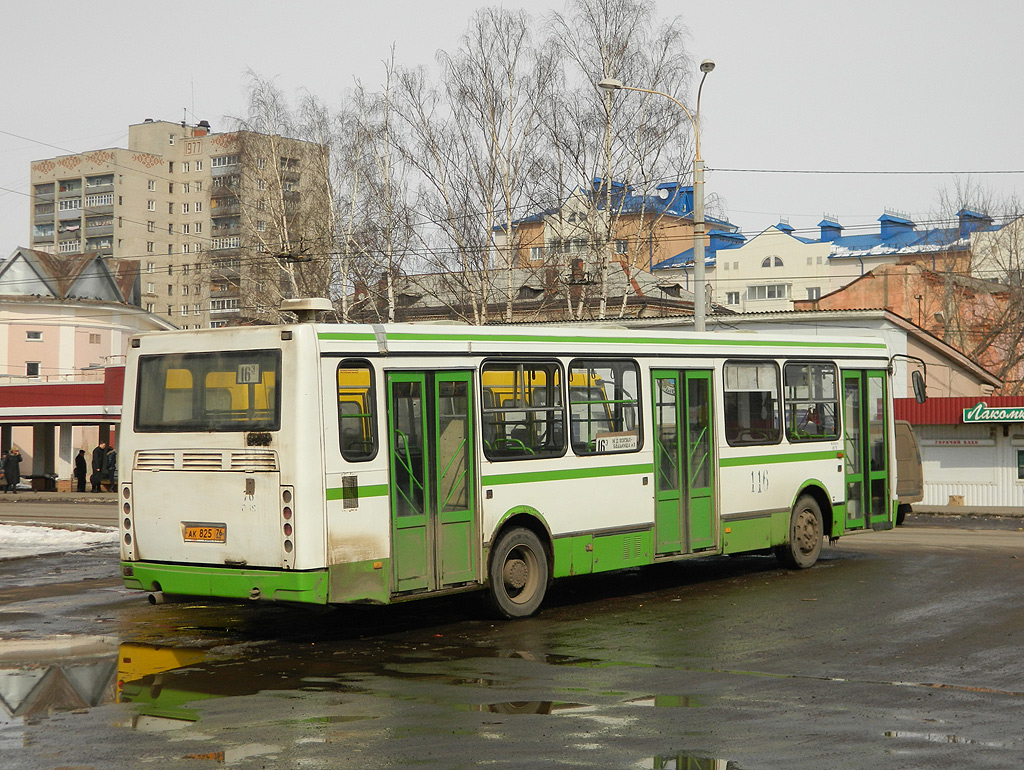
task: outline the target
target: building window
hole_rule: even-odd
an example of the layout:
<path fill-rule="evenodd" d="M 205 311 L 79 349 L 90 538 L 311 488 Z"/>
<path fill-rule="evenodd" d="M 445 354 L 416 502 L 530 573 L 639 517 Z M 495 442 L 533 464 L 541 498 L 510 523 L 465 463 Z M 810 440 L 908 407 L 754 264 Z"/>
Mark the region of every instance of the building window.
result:
<path fill-rule="evenodd" d="M 807 299 L 811 300 L 815 300 L 820 299 L 821 293 L 820 287 L 807 287 Z"/>
<path fill-rule="evenodd" d="M 726 292 L 726 305 L 739 305 L 740 301 L 740 292 Z"/>
<path fill-rule="evenodd" d="M 789 284 L 771 284 L 769 285 L 747 286 L 747 300 L 789 299 Z"/>
<path fill-rule="evenodd" d="M 151 179 L 149 180 L 148 181 L 148 190 L 151 191 L 155 191 L 156 189 L 156 181 Z"/>
<path fill-rule="evenodd" d="M 265 190 L 266 188 L 266 184 L 265 180 L 261 179 L 260 179 L 258 180 L 257 181 L 257 189 L 261 191 Z"/>
<path fill-rule="evenodd" d="M 81 242 L 77 240 L 70 240 L 68 241 L 61 241 L 59 245 L 59 253 L 78 253 L 81 248 Z"/>
<path fill-rule="evenodd" d="M 190 173 L 190 162 L 182 162 L 182 173 Z M 185 192 L 188 192 L 188 185 L 186 182 L 185 187 Z"/>
<path fill-rule="evenodd" d="M 182 295 L 188 296 L 189 292 L 189 286 L 185 284 L 182 288 Z"/>
<path fill-rule="evenodd" d="M 725 420 L 725 432 L 728 443 L 733 446 L 760 444 L 777 444 L 781 438 L 780 413 L 779 371 L 775 363 L 770 361 L 745 361 L 741 362 L 727 362 L 723 368 Z"/>
<path fill-rule="evenodd" d="M 203 206 L 202 202 L 196 202 L 194 207 L 194 211 L 197 213 L 201 212 L 203 210 Z"/>
<path fill-rule="evenodd" d="M 38 378 L 40 375 L 40 362 L 26 362 L 26 376 L 32 378 Z"/>
<path fill-rule="evenodd" d="M 173 255 L 173 246 L 172 244 L 168 244 L 167 251 L 168 255 Z"/>
<path fill-rule="evenodd" d="M 42 341 L 42 331 L 26 331 L 26 341 Z"/>
<path fill-rule="evenodd" d="M 155 293 L 154 286 L 155 285 L 151 282 L 147 282 L 147 286 L 146 290 L 148 294 L 152 294 Z"/>
<path fill-rule="evenodd" d="M 147 201 L 147 210 L 150 211 L 155 211 L 156 209 L 156 204 L 155 200 L 151 199 Z"/>
<path fill-rule="evenodd" d="M 768 256 L 763 259 L 761 264 L 761 268 L 781 267 L 783 266 L 783 262 L 780 257 L 776 256 Z"/>
<path fill-rule="evenodd" d="M 202 233 L 203 229 L 203 225 L 202 222 L 195 222 L 195 233 L 198 234 Z M 200 211 L 201 204 L 197 204 L 197 211 Z"/>
<path fill-rule="evenodd" d="M 190 232 L 190 226 L 187 222 L 186 224 L 181 225 L 181 233 L 184 234 L 189 234 Z"/>
<path fill-rule="evenodd" d="M 190 213 L 190 204 L 188 203 L 182 203 L 181 213 L 186 214 Z"/>
<path fill-rule="evenodd" d="M 155 251 L 155 243 L 151 241 L 150 241 L 148 242 L 147 243 L 147 252 L 151 253 Z"/>
<path fill-rule="evenodd" d="M 156 272 L 155 271 L 155 263 L 151 262 L 147 263 L 146 271 L 150 273 Z"/>
<path fill-rule="evenodd" d="M 259 232 L 264 232 L 266 229 L 266 225 L 265 221 L 261 220 L 257 220 L 256 225 L 256 230 Z"/>
<path fill-rule="evenodd" d="M 180 313 L 183 317 L 188 315 L 188 306 L 183 304 L 180 308 Z"/>
<path fill-rule="evenodd" d="M 76 198 L 72 199 L 59 200 L 59 211 L 80 210 L 82 204 L 80 198 Z"/>
<path fill-rule="evenodd" d="M 175 135 L 173 134 L 169 134 L 169 145 L 174 145 Z"/>
<path fill-rule="evenodd" d="M 211 158 L 211 168 L 220 168 L 238 164 L 239 160 L 239 155 L 227 155 L 225 156 L 218 156 Z"/>
<path fill-rule="evenodd" d="M 169 173 L 173 173 L 174 169 L 174 163 L 175 162 L 172 161 L 168 162 L 168 171 Z"/>
<path fill-rule="evenodd" d="M 168 183 L 168 190 L 169 194 L 173 195 L 173 183 L 171 182 L 172 183 Z"/>
<path fill-rule="evenodd" d="M 202 192 L 202 182 L 200 181 L 196 181 L 195 183 L 194 181 L 195 192 L 199 193 Z M 197 211 L 199 210 L 197 207 Z"/>
<path fill-rule="evenodd" d="M 1024 480 L 1024 450 L 1017 450 L 1017 480 Z"/>
<path fill-rule="evenodd" d="M 151 313 L 154 312 L 154 304 L 152 303 L 146 303 L 145 308 L 146 311 Z"/>
<path fill-rule="evenodd" d="M 167 266 L 167 274 L 170 276 L 174 275 L 173 274 L 173 265 L 169 264 Z"/>
<path fill-rule="evenodd" d="M 174 288 L 172 284 L 167 285 L 167 295 L 172 297 L 174 293 L 173 288 Z"/>
<path fill-rule="evenodd" d="M 196 304 L 194 305 L 193 306 L 193 315 L 200 315 L 201 313 L 200 309 L 200 305 Z"/>
<path fill-rule="evenodd" d="M 168 233 L 169 235 L 173 235 L 173 224 L 169 224 L 168 227 Z"/>
<path fill-rule="evenodd" d="M 198 172 L 202 171 L 203 167 L 203 161 L 201 160 L 196 160 L 195 163 L 195 171 Z"/>
<path fill-rule="evenodd" d="M 89 344 L 101 344 L 101 335 L 97 333 L 89 333 Z"/>
<path fill-rule="evenodd" d="M 166 315 L 168 316 L 172 316 L 173 314 L 173 307 L 169 305 L 168 304 Z"/>
<path fill-rule="evenodd" d="M 628 251 L 628 240 L 624 239 L 616 239 L 615 242 L 615 254 L 626 254 Z"/>
<path fill-rule="evenodd" d="M 168 211 L 169 215 L 173 215 L 174 212 L 173 203 L 168 203 Z"/>
<path fill-rule="evenodd" d="M 257 168 L 261 170 L 265 168 L 266 163 L 266 159 L 262 157 L 258 158 L 257 159 Z"/>
<path fill-rule="evenodd" d="M 99 194 L 87 195 L 85 199 L 85 205 L 89 207 L 112 206 L 114 202 L 114 197 L 113 193 L 103 193 Z"/>

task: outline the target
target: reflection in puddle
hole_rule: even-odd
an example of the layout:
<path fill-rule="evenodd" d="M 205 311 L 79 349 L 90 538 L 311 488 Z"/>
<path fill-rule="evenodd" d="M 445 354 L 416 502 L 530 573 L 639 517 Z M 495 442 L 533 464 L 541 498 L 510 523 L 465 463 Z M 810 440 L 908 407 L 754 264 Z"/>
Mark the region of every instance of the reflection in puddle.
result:
<path fill-rule="evenodd" d="M 656 770 L 741 770 L 740 766 L 733 761 L 684 755 L 677 755 L 673 757 L 654 757 L 652 767 Z"/>
<path fill-rule="evenodd" d="M 117 665 L 115 654 L 117 641 L 106 637 L 57 637 L 45 640 L 0 642 L 0 715 L 25 720 L 46 716 L 54 712 L 73 711 L 112 701 L 114 695 L 112 686 Z"/>
<path fill-rule="evenodd" d="M 952 734 L 900 731 L 886 731 L 884 737 L 916 740 L 934 743 L 974 745 L 995 748 L 1007 748 L 1012 744 L 1001 742 L 975 740 Z"/>

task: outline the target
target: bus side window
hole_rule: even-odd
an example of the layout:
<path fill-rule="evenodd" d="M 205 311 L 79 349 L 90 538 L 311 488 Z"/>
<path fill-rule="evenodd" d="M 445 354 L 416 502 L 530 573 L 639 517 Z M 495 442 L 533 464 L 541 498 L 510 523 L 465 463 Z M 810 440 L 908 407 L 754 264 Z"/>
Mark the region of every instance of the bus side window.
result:
<path fill-rule="evenodd" d="M 339 436 L 342 457 L 348 462 L 358 462 L 372 460 L 377 454 L 377 436 L 373 370 L 368 362 L 356 360 L 344 360 L 338 364 L 337 375 Z"/>
<path fill-rule="evenodd" d="M 578 455 L 594 455 L 638 451 L 642 445 L 638 424 L 639 367 L 634 360 L 605 359 L 601 360 L 575 360 L 570 363 L 569 373 L 570 413 L 570 428 L 573 451 Z"/>
<path fill-rule="evenodd" d="M 482 413 L 481 420 L 485 456 L 490 460 L 531 459 L 564 455 L 564 415 L 561 370 L 557 362 L 511 362 L 503 360 L 485 363 L 481 370 Z"/>
<path fill-rule="evenodd" d="M 728 443 L 733 446 L 780 443 L 781 438 L 779 369 L 773 361 L 727 361 L 723 368 L 725 420 L 725 434 Z"/>

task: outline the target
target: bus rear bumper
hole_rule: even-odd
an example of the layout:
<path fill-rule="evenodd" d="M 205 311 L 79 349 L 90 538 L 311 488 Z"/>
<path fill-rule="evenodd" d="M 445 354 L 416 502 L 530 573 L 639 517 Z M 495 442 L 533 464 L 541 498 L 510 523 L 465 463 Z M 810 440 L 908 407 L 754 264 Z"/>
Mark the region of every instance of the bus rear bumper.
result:
<path fill-rule="evenodd" d="M 121 562 L 121 572 L 126 588 L 162 593 L 169 596 L 222 598 L 227 599 L 301 603 L 322 605 L 328 603 L 328 570 L 291 571 L 254 570 L 241 568 L 138 562 Z"/>

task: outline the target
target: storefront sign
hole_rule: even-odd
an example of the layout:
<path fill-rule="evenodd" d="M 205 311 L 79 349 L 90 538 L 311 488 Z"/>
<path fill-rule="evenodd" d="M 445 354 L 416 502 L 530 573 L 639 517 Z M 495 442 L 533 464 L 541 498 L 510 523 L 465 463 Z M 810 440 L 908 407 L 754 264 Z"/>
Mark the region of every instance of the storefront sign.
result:
<path fill-rule="evenodd" d="M 962 447 L 995 446 L 995 439 L 920 439 L 919 444 L 923 446 Z"/>
<path fill-rule="evenodd" d="M 972 407 L 963 409 L 963 423 L 991 423 L 1024 422 L 1024 407 L 999 407 L 989 408 L 983 401 Z"/>

